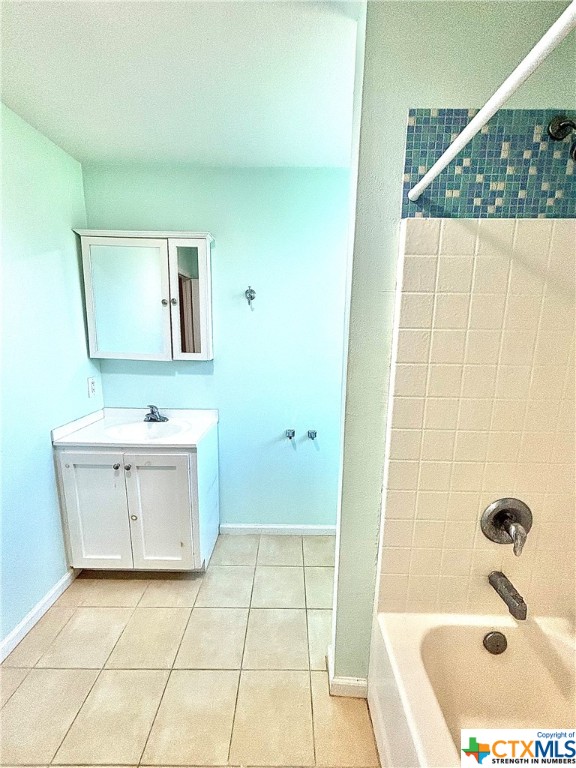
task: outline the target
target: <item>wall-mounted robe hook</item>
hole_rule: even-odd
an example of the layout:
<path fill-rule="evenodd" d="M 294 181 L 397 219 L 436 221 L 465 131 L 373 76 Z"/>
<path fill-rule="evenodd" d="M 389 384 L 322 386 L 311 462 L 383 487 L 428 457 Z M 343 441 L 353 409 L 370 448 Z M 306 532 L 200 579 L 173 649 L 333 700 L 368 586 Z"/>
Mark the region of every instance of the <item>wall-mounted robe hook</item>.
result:
<path fill-rule="evenodd" d="M 245 296 L 249 306 L 251 310 L 252 308 L 252 303 L 256 297 L 256 293 L 254 289 L 250 286 L 248 286 L 248 288 L 245 292 Z"/>

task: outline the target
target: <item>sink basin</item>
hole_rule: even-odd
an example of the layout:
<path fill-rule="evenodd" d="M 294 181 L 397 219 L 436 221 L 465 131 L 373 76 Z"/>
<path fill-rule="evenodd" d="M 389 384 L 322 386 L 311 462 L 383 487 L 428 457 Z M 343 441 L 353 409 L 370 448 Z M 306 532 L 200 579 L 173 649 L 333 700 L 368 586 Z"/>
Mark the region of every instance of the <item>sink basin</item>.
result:
<path fill-rule="evenodd" d="M 106 427 L 104 431 L 114 439 L 123 439 L 131 441 L 139 441 L 156 440 L 160 438 L 173 436 L 182 432 L 185 428 L 185 424 L 172 422 L 133 422 Z"/>

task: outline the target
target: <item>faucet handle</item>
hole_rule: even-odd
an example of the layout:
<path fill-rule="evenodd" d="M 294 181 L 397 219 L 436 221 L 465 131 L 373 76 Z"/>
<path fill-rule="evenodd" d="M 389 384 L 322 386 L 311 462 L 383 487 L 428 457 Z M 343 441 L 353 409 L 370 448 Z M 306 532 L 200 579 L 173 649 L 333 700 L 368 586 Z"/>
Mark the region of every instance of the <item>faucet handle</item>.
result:
<path fill-rule="evenodd" d="M 519 499 L 511 498 L 502 498 L 489 505 L 484 511 L 481 518 L 481 529 L 485 536 L 492 541 L 502 544 L 508 544 L 513 543 L 514 553 L 517 557 L 521 554 L 528 534 L 532 525 L 532 513 L 528 506 Z"/>
<path fill-rule="evenodd" d="M 513 551 L 515 556 L 519 557 L 522 553 L 527 537 L 527 532 L 521 524 L 511 519 L 509 519 L 504 521 L 503 526 L 504 530 L 508 533 L 513 544 Z"/>

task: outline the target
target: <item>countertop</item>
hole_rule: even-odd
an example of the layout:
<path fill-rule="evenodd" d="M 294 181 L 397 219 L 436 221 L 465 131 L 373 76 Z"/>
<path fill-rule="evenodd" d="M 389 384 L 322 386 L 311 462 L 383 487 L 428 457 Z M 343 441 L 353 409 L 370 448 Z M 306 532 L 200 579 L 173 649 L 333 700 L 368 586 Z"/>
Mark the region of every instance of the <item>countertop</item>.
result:
<path fill-rule="evenodd" d="M 209 431 L 218 424 L 218 411 L 202 409 L 159 409 L 161 414 L 168 417 L 168 422 L 144 422 L 144 417 L 148 412 L 148 408 L 106 408 L 52 430 L 52 442 L 55 447 L 66 446 L 121 447 L 154 447 L 187 448 L 196 446 Z"/>

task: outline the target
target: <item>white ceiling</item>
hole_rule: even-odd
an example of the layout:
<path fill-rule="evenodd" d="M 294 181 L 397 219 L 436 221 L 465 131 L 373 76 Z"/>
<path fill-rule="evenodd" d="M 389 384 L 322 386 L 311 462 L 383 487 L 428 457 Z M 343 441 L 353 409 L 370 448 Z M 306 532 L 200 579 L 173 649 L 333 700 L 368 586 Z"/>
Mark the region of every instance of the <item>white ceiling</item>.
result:
<path fill-rule="evenodd" d="M 189 0 L 153 2 L 6 0 L 2 1 L 2 101 L 79 161 L 104 162 L 190 163 L 238 166 L 345 166 L 349 163 L 356 34 L 355 14 L 360 3 L 251 1 L 211 2 Z"/>

